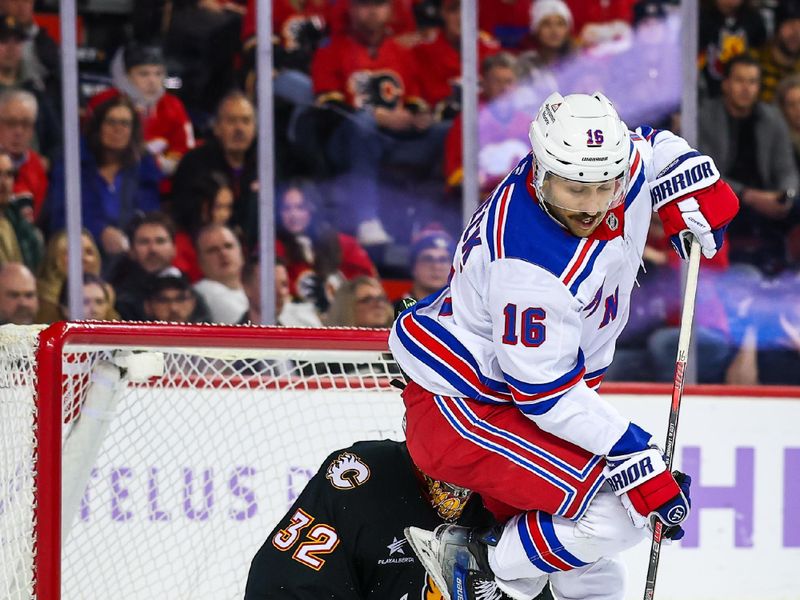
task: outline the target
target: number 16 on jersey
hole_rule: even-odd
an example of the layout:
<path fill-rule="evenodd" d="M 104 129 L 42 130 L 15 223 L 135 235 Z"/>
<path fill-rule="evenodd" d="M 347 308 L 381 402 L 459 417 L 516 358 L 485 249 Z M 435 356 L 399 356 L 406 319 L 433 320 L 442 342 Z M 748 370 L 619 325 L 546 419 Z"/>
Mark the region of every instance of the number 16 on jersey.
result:
<path fill-rule="evenodd" d="M 510 345 L 515 345 L 521 342 L 525 347 L 537 347 L 546 341 L 546 326 L 544 322 L 547 313 L 542 307 L 529 307 L 519 312 L 517 305 L 513 303 L 508 303 L 503 310 L 504 318 L 504 333 L 502 337 L 502 343 Z"/>

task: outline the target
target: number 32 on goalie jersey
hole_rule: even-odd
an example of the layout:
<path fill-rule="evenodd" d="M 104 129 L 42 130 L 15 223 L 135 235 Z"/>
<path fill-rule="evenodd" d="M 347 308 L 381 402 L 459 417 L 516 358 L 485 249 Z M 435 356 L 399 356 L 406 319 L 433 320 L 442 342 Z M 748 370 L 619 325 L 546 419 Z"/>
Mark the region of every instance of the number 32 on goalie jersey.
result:
<path fill-rule="evenodd" d="M 546 311 L 540 307 L 529 307 L 519 312 L 517 305 L 513 303 L 508 303 L 503 310 L 504 318 L 504 332 L 502 338 L 503 343 L 509 345 L 516 345 L 520 343 L 527 347 L 537 347 L 546 341 L 546 326 L 544 322 L 546 318 Z"/>
<path fill-rule="evenodd" d="M 318 572 L 326 562 L 319 555 L 331 554 L 336 548 L 340 541 L 338 534 L 332 526 L 322 523 L 318 523 L 302 536 L 305 540 L 296 547 L 291 558 Z M 291 550 L 301 537 L 302 531 L 312 525 L 314 518 L 301 509 L 298 509 L 291 518 L 288 526 L 278 531 L 272 539 L 273 546 L 283 552 Z"/>

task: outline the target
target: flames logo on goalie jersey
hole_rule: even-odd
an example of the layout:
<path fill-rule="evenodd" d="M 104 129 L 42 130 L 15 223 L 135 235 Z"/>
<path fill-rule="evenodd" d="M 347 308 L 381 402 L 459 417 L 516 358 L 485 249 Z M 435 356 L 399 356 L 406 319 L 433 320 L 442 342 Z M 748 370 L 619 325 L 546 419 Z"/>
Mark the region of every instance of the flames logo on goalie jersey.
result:
<path fill-rule="evenodd" d="M 326 477 L 335 488 L 344 490 L 349 489 L 353 489 L 365 483 L 369 478 L 371 473 L 369 468 L 357 455 L 347 452 L 343 452 L 329 465 L 326 471 Z"/>

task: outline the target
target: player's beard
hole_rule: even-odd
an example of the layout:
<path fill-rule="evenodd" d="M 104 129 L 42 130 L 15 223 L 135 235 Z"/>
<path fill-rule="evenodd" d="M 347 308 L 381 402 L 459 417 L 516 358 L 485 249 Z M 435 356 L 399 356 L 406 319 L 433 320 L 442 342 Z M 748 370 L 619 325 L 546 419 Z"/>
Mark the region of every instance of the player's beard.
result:
<path fill-rule="evenodd" d="M 602 221 L 604 214 L 599 214 L 593 215 L 586 213 L 579 213 L 581 214 L 571 215 L 565 217 L 568 222 L 568 228 L 575 236 L 584 237 L 591 235 L 595 231 Z"/>
<path fill-rule="evenodd" d="M 550 205 L 547 201 L 543 201 L 541 205 L 550 217 L 573 235 L 583 238 L 588 237 L 599 227 L 608 211 L 604 211 L 593 215 L 589 213 L 578 213 L 569 211 Z"/>

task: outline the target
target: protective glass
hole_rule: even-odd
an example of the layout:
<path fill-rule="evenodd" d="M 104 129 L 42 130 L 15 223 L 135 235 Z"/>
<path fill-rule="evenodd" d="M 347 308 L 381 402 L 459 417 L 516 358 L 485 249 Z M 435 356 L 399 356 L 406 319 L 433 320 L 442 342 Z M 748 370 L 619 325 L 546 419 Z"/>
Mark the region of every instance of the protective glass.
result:
<path fill-rule="evenodd" d="M 627 185 L 627 175 L 623 174 L 616 178 L 605 181 L 588 183 L 566 179 L 549 172 L 545 176 L 541 189 L 543 200 L 550 205 L 570 212 L 594 214 L 603 213 L 620 205 L 624 198 Z"/>

